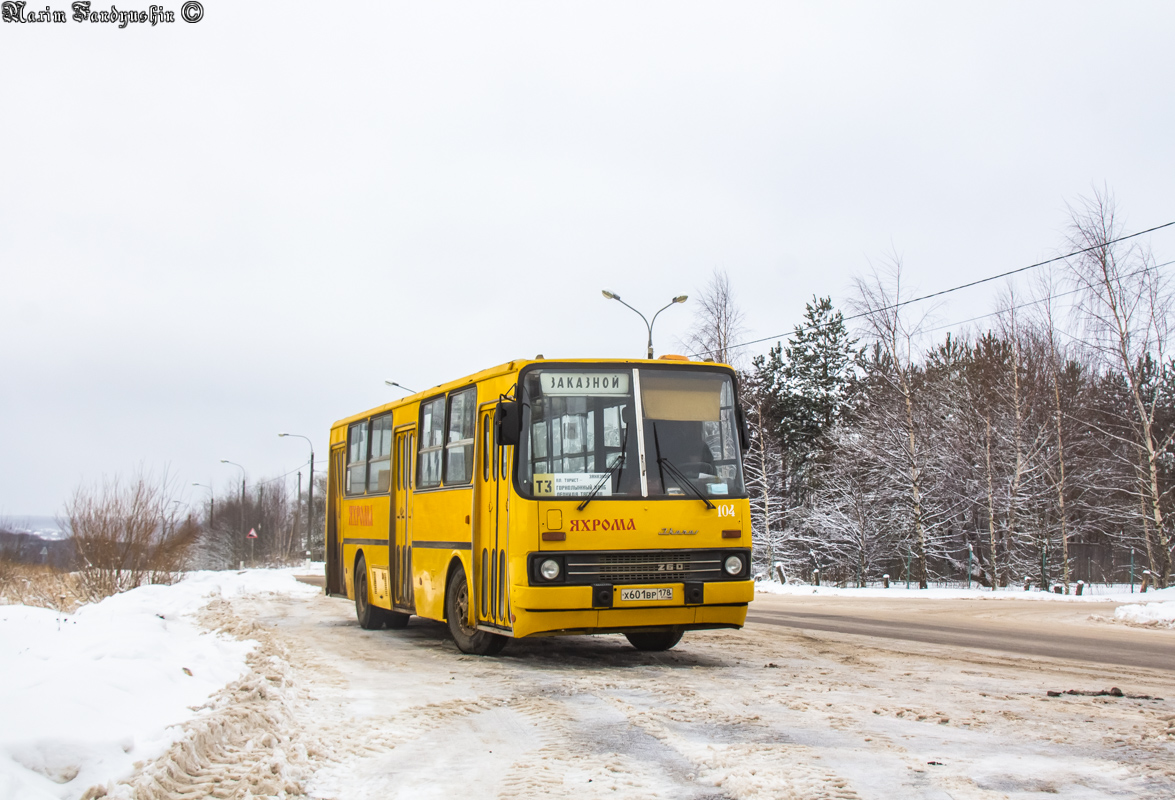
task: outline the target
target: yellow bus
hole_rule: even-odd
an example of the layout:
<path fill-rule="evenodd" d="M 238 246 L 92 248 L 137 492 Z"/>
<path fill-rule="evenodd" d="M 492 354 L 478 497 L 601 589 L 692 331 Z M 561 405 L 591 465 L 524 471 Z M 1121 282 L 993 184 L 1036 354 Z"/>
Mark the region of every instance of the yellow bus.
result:
<path fill-rule="evenodd" d="M 326 593 L 354 600 L 359 624 L 365 629 L 404 627 L 412 614 L 447 623 L 460 651 L 484 655 L 497 653 L 512 638 L 567 634 L 622 633 L 639 650 L 667 650 L 689 630 L 742 627 L 752 597 L 750 516 L 741 463 L 746 437 L 735 372 L 727 366 L 667 355 L 658 360 L 534 360 L 513 361 L 338 421 L 331 428 L 328 479 Z"/>

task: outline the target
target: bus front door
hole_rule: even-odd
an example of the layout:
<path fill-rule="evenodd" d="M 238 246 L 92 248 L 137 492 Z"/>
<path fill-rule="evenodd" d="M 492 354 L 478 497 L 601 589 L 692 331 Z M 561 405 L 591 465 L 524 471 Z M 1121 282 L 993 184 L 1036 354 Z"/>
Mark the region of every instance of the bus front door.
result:
<path fill-rule="evenodd" d="M 393 606 L 397 609 L 406 612 L 414 611 L 414 593 L 413 589 L 411 532 L 412 524 L 412 502 L 414 438 L 414 427 L 396 432 L 394 449 L 393 490 L 393 527 L 390 544 L 393 593 Z"/>
<path fill-rule="evenodd" d="M 477 466 L 476 518 L 472 551 L 473 577 L 473 594 L 478 624 L 503 629 L 510 629 L 507 583 L 507 540 L 505 526 L 506 515 L 504 505 L 507 489 L 503 467 L 503 448 L 495 446 L 493 431 L 493 403 L 482 408 L 480 432 L 480 456 Z"/>

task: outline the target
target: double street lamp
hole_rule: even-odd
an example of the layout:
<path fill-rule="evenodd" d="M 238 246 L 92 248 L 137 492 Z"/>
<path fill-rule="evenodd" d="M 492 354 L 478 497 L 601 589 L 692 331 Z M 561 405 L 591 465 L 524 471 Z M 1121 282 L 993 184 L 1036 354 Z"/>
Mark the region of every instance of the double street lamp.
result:
<path fill-rule="evenodd" d="M 658 315 L 663 311 L 675 304 L 683 303 L 688 299 L 688 295 L 681 295 L 673 298 L 670 303 L 658 310 L 653 316 L 652 321 L 650 321 L 638 310 L 622 300 L 618 294 L 606 290 L 601 291 L 605 299 L 616 300 L 628 308 L 638 314 L 645 323 L 648 331 L 647 350 L 647 359 L 654 359 L 654 353 L 652 339 L 652 328 Z"/>
<path fill-rule="evenodd" d="M 307 437 L 303 435 L 282 432 L 277 435 L 280 437 L 291 437 L 302 438 L 308 442 L 310 450 L 308 496 L 307 517 L 307 550 L 312 549 L 314 539 L 312 526 L 313 524 L 313 500 L 314 478 L 314 453 L 312 441 Z"/>

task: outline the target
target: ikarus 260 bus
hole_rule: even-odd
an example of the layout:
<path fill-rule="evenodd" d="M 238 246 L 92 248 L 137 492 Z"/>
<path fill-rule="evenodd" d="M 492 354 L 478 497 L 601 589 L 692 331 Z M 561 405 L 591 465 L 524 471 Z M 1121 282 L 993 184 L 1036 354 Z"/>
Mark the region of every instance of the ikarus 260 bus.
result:
<path fill-rule="evenodd" d="M 328 594 L 353 598 L 360 626 L 402 628 L 413 614 L 447 623 L 460 650 L 485 655 L 498 652 L 511 638 L 571 634 L 623 633 L 636 649 L 663 650 L 673 647 L 687 630 L 742 627 L 752 597 L 750 520 L 741 462 L 746 437 L 735 372 L 730 367 L 670 356 L 657 360 L 523 360 L 504 364 L 344 419 L 332 426 L 328 486 L 326 577 Z"/>

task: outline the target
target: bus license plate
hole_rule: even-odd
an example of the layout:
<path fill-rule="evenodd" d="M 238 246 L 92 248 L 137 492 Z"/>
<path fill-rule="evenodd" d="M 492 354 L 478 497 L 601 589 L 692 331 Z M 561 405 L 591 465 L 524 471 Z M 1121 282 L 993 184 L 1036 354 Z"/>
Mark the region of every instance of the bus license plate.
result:
<path fill-rule="evenodd" d="M 620 594 L 621 601 L 670 601 L 674 599 L 674 590 L 670 587 L 663 588 L 622 588 Z"/>

